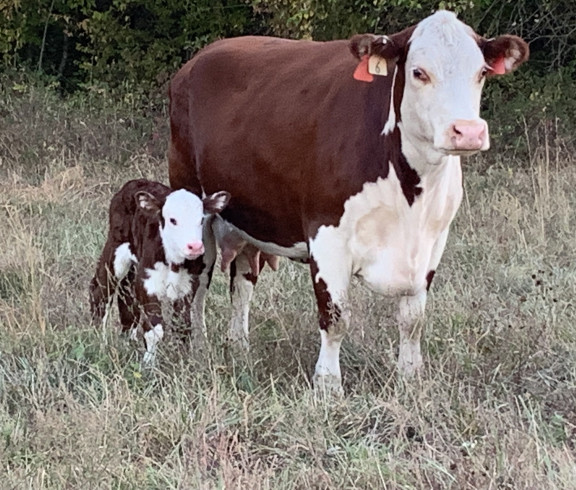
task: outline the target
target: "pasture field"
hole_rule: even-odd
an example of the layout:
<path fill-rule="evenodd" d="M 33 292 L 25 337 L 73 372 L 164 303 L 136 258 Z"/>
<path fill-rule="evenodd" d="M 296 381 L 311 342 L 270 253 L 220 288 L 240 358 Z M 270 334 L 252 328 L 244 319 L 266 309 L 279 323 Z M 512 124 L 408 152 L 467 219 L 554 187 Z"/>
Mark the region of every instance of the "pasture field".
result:
<path fill-rule="evenodd" d="M 426 367 L 420 378 L 408 383 L 397 378 L 395 369 L 397 334 L 390 305 L 358 284 L 352 290 L 353 327 L 343 345 L 344 399 L 316 399 L 309 383 L 319 347 L 314 299 L 307 267 L 283 260 L 278 274 L 265 269 L 256 290 L 251 319 L 251 360 L 242 368 L 231 366 L 223 344 L 229 313 L 227 277 L 218 270 L 207 303 L 210 346 L 202 352 L 168 335 L 160 346 L 158 368 L 150 372 L 140 368 L 143 346 L 119 335 L 114 323 L 106 330 L 90 327 L 87 290 L 105 235 L 109 198 L 127 179 L 145 177 L 167 182 L 166 117 L 131 115 L 129 101 L 114 107 L 101 93 L 63 101 L 50 89 L 3 79 L 0 101 L 0 448 L 0 488 L 229 489 L 376 488 L 399 489 L 575 489 L 576 483 L 576 175 L 570 155 L 543 143 L 531 149 L 529 162 L 497 156 L 497 151 L 464 162 L 465 196 L 432 288 L 423 345 Z"/>

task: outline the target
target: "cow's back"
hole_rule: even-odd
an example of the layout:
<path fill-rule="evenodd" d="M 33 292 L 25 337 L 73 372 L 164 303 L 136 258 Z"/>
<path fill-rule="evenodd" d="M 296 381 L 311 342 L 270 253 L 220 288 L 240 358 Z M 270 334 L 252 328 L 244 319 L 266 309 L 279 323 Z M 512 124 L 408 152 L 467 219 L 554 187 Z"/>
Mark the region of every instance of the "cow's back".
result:
<path fill-rule="evenodd" d="M 347 41 L 320 42 L 287 40 L 263 37 L 247 37 L 219 41 L 207 47 L 181 69 L 172 81 L 170 94 L 172 139 L 170 153 L 170 180 L 173 188 L 186 187 L 199 194 L 202 190 L 208 193 L 224 188 L 234 196 L 222 216 L 259 240 L 272 241 L 286 247 L 306 240 L 309 223 L 328 213 L 340 212 L 345 200 L 360 189 L 364 181 L 376 178 L 377 168 L 369 175 L 355 170 L 372 162 L 379 145 L 378 130 L 367 132 L 366 123 L 382 128 L 387 97 L 379 97 L 384 106 L 373 107 L 374 91 L 385 93 L 386 80 L 373 84 L 359 84 L 352 76 L 357 62 L 349 51 Z M 367 141 L 367 133 L 377 136 Z"/>

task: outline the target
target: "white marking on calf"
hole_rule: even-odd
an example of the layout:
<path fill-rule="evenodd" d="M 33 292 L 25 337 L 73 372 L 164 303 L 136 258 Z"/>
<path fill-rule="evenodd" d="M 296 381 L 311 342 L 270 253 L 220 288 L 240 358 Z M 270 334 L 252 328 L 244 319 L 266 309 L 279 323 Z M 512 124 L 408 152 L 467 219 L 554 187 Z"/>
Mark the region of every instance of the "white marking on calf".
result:
<path fill-rule="evenodd" d="M 164 227 L 160 227 L 160 234 L 167 262 L 175 264 L 181 264 L 187 259 L 194 259 L 203 253 L 204 249 L 202 245 L 202 221 L 204 216 L 203 203 L 200 198 L 188 191 L 181 189 L 168 195 L 162 210 L 164 221 Z M 198 248 L 193 249 L 192 244 Z"/>
<path fill-rule="evenodd" d="M 137 263 L 138 261 L 136 257 L 132 252 L 130 247 L 130 243 L 126 242 L 118 246 L 115 252 L 113 265 L 115 277 L 120 280 L 127 274 L 129 270 L 132 265 Z"/>
<path fill-rule="evenodd" d="M 156 262 L 153 269 L 149 268 L 146 269 L 146 279 L 144 279 L 143 284 L 146 291 L 150 296 L 154 296 L 161 300 L 166 299 L 170 301 L 174 301 L 183 298 L 191 292 L 192 288 L 192 276 L 184 269 L 179 269 L 175 273 L 170 266 L 162 262 Z"/>
<path fill-rule="evenodd" d="M 163 338 L 164 334 L 164 330 L 162 324 L 157 324 L 150 330 L 144 333 L 145 340 L 146 344 L 146 351 L 143 358 L 143 364 L 150 365 L 154 364 L 156 356 L 156 348 L 159 341 Z"/>

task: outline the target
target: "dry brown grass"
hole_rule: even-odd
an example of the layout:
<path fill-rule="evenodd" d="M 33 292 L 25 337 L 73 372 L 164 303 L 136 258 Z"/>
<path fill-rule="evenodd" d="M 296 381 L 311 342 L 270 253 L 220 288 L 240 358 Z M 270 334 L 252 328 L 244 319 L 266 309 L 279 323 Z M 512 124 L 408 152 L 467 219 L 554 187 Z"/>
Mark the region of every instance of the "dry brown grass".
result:
<path fill-rule="evenodd" d="M 574 238 L 576 231 L 576 177 L 565 156 L 551 161 L 552 152 L 533 148 L 533 160 L 520 165 L 503 160 L 479 174 L 473 160 L 465 164 L 466 194 L 432 290 L 424 345 L 427 367 L 421 379 L 407 385 L 395 377 L 396 333 L 387 303 L 360 286 L 353 291 L 354 326 L 343 347 L 342 362 L 346 395 L 342 400 L 318 401 L 309 388 L 309 378 L 318 350 L 314 304 L 306 268 L 283 260 L 280 273 L 263 273 L 252 308 L 252 366 L 238 371 L 227 365 L 221 344 L 229 312 L 226 278 L 218 273 L 208 301 L 211 350 L 204 357 L 170 339 L 161 346 L 159 371 L 143 372 L 138 365 L 142 349 L 114 332 L 103 333 L 88 326 L 87 286 L 104 239 L 107 205 L 112 194 L 126 180 L 141 176 L 165 180 L 167 166 L 136 123 L 123 140 L 121 123 L 106 123 L 108 117 L 132 120 L 118 109 L 116 114 L 90 116 L 90 110 L 54 102 L 53 96 L 32 88 L 27 93 L 9 93 L 0 108 L 13 133 L 29 132 L 15 141 L 0 135 L 1 179 L 0 213 L 4 224 L 0 240 L 0 475 L 1 488 L 301 488 L 576 489 L 576 276 Z M 32 125 L 13 117 L 18 112 L 35 121 Z M 91 145 L 73 145 L 89 134 Z M 42 147 L 47 138 L 53 151 Z"/>

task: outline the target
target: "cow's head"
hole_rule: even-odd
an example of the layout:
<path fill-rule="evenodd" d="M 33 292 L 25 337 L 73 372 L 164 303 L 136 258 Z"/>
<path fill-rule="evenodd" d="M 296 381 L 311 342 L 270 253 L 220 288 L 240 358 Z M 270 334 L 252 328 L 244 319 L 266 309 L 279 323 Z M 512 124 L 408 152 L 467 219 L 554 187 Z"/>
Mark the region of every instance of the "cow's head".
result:
<path fill-rule="evenodd" d="M 509 73 L 528 59 L 529 47 L 521 38 L 509 34 L 490 39 L 481 38 L 468 26 L 458 20 L 452 12 L 439 11 L 418 24 L 391 36 L 360 35 L 352 37 L 350 46 L 352 53 L 360 59 L 365 56 L 376 55 L 386 59 L 396 67 L 386 75 L 394 78 L 394 85 L 404 88 L 395 99 L 390 111 L 393 124 L 386 127 L 384 132 L 390 132 L 397 123 L 401 130 L 404 150 L 425 153 L 428 161 L 436 161 L 440 154 L 468 154 L 488 149 L 490 144 L 487 124 L 479 115 L 481 90 L 487 77 Z"/>
<path fill-rule="evenodd" d="M 221 212 L 226 206 L 230 198 L 230 193 L 223 191 L 217 192 L 202 199 L 188 191 L 182 189 L 170 193 L 163 202 L 148 192 L 141 191 L 136 194 L 136 201 L 141 210 L 153 218 L 158 219 L 161 239 L 167 260 L 171 263 L 179 264 L 188 259 L 195 259 L 204 253 L 204 247 L 202 239 L 202 231 L 204 218 L 208 215 L 212 215 Z"/>

